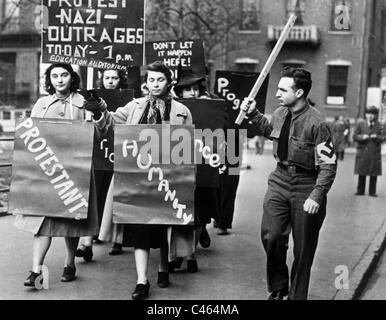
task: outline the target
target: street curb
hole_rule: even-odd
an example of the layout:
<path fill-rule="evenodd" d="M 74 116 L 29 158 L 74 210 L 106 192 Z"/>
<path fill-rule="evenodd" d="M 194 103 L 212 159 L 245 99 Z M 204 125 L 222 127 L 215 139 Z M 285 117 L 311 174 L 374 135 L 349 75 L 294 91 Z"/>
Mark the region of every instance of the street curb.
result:
<path fill-rule="evenodd" d="M 354 267 L 349 278 L 349 289 L 344 289 L 338 290 L 332 300 L 357 300 L 362 296 L 363 291 L 376 267 L 379 260 L 386 246 L 386 221 L 384 221 L 381 227 L 376 234 L 374 238 L 369 245 L 363 254 L 358 263 Z"/>

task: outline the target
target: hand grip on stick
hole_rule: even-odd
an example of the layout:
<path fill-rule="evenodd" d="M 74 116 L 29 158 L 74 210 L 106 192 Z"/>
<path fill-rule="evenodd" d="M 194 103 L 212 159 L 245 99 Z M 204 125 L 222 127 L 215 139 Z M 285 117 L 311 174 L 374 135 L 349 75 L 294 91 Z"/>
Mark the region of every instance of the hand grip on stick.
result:
<path fill-rule="evenodd" d="M 294 24 L 297 18 L 295 14 L 291 14 L 291 15 L 280 36 L 275 46 L 270 55 L 261 72 L 248 97 L 248 100 L 253 100 L 256 96 L 277 57 L 284 43 L 288 36 L 290 31 Z M 246 113 L 244 111 L 240 111 L 239 115 L 234 123 L 240 125 L 245 117 Z"/>

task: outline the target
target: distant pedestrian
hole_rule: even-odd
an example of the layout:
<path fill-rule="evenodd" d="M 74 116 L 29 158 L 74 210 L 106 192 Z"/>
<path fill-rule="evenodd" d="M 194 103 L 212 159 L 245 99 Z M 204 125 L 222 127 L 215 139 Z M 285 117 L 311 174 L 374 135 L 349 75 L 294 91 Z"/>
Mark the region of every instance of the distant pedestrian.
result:
<path fill-rule="evenodd" d="M 256 137 L 255 146 L 256 149 L 255 154 L 258 155 L 262 155 L 264 153 L 265 137 L 259 136 Z"/>
<path fill-rule="evenodd" d="M 358 175 L 358 182 L 356 195 L 364 195 L 366 183 L 366 176 L 370 176 L 369 187 L 369 195 L 373 197 L 377 197 L 376 191 L 377 177 L 382 175 L 382 168 L 381 145 L 384 140 L 385 142 L 385 136 L 382 129 L 382 125 L 378 120 L 378 109 L 373 106 L 365 109 L 365 119 L 359 119 L 354 130 L 354 140 L 357 144 L 357 151 L 355 163 L 355 169 L 354 173 Z"/>
<path fill-rule="evenodd" d="M 333 141 L 335 147 L 335 151 L 337 159 L 338 160 L 342 161 L 344 160 L 344 156 L 346 145 L 346 137 L 348 133 L 347 127 L 345 121 L 344 123 L 344 119 L 343 115 L 340 115 L 336 117 L 331 129 L 332 133 Z"/>
<path fill-rule="evenodd" d="M 268 300 L 281 300 L 287 295 L 289 300 L 303 300 L 307 298 L 311 269 L 318 241 L 319 233 L 326 214 L 327 194 L 335 178 L 336 172 L 336 159 L 330 130 L 323 117 L 317 109 L 309 105 L 307 97 L 312 85 L 311 74 L 303 69 L 286 67 L 282 71 L 276 96 L 280 103 L 280 107 L 275 110 L 270 121 L 257 110 L 255 102 L 244 100 L 240 110 L 247 111 L 250 120 L 255 126 L 259 134 L 273 140 L 273 153 L 278 165 L 270 175 L 268 181 L 268 189 L 264 199 L 261 235 L 263 244 L 267 257 L 267 270 L 268 290 L 271 294 Z M 289 236 L 291 229 L 294 243 L 294 260 L 291 271 L 291 283 L 289 288 L 289 277 L 286 259 Z"/>

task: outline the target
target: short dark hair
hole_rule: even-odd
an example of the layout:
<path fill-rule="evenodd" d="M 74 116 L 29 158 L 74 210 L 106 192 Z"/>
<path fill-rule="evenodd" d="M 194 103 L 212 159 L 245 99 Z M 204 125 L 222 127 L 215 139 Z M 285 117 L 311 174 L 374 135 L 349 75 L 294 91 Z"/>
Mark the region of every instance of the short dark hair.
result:
<path fill-rule="evenodd" d="M 100 70 L 101 75 L 102 76 L 98 78 L 96 82 L 98 90 L 99 89 L 105 89 L 103 82 L 104 72 L 110 70 L 116 70 L 119 78 L 119 83 L 117 89 L 127 89 L 128 87 L 128 83 L 126 74 L 122 70 L 110 69 L 102 69 L 104 70 Z"/>
<path fill-rule="evenodd" d="M 282 69 L 281 73 L 281 77 L 284 77 L 293 78 L 294 80 L 295 85 L 296 89 L 302 89 L 304 92 L 304 97 L 305 99 L 308 95 L 310 91 L 312 86 L 311 73 L 308 71 L 302 68 L 295 68 L 287 66 Z"/>
<path fill-rule="evenodd" d="M 52 84 L 50 79 L 51 71 L 55 68 L 62 68 L 67 70 L 70 74 L 71 75 L 71 79 L 70 92 L 75 92 L 79 89 L 80 85 L 80 79 L 79 75 L 75 72 L 70 64 L 62 63 L 55 63 L 48 67 L 45 73 L 45 87 L 47 92 L 51 95 L 55 93 L 55 89 Z"/>
<path fill-rule="evenodd" d="M 186 88 L 190 87 L 196 84 L 198 85 L 199 91 L 199 96 L 203 96 L 207 94 L 207 90 L 205 84 L 204 86 L 204 81 L 206 80 L 201 80 L 195 82 L 190 85 L 184 86 L 178 86 L 174 87 L 174 91 L 176 95 L 180 98 L 182 98 L 183 89 Z"/>
<path fill-rule="evenodd" d="M 171 71 L 163 62 L 159 61 L 155 61 L 147 66 L 146 71 L 145 78 L 145 82 L 147 82 L 148 75 L 148 71 L 152 71 L 159 72 L 163 73 L 166 77 L 169 85 L 172 83 L 172 73 Z"/>

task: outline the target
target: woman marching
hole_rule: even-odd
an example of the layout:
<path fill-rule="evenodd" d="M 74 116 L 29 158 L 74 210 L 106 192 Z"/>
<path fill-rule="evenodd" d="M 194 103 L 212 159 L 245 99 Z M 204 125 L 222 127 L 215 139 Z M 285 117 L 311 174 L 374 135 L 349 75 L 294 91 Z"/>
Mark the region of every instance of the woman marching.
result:
<path fill-rule="evenodd" d="M 76 279 L 75 254 L 80 236 L 92 236 L 98 233 L 97 209 L 95 184 L 93 170 L 91 170 L 88 210 L 87 219 L 81 221 L 62 218 L 31 216 L 24 216 L 20 215 L 16 216 L 15 225 L 19 229 L 30 232 L 34 234 L 32 271 L 24 283 L 25 286 L 31 287 L 35 286 L 35 279 L 41 275 L 41 268 L 51 244 L 52 237 L 65 237 L 66 251 L 64 268 L 61 281 L 66 282 L 72 281 Z M 57 63 L 50 66 L 45 73 L 45 83 L 49 96 L 43 97 L 38 100 L 34 106 L 31 113 L 31 117 L 40 118 L 80 120 L 85 120 L 84 99 L 77 91 L 80 83 L 80 78 L 69 64 Z M 102 109 L 107 106 L 101 101 L 98 105 Z"/>
<path fill-rule="evenodd" d="M 205 226 L 210 223 L 212 218 L 217 218 L 219 211 L 218 206 L 217 189 L 215 188 L 203 187 L 196 187 L 195 192 L 195 207 L 196 217 L 198 217 L 198 228 L 196 228 L 195 237 L 195 249 L 197 248 L 198 240 L 203 248 L 208 248 L 211 242 L 209 234 Z M 189 99 L 195 99 L 199 98 L 204 99 L 211 99 L 204 84 L 205 78 L 196 76 L 192 69 L 181 69 L 179 71 L 177 84 L 173 87 L 173 91 L 178 98 Z M 198 271 L 198 266 L 195 252 L 187 257 L 187 272 L 194 273 Z M 184 258 L 180 257 L 169 262 L 169 271 L 170 273 L 181 267 Z"/>
<path fill-rule="evenodd" d="M 94 113 L 94 118 L 100 120 L 96 123 L 102 131 L 114 124 L 160 124 L 166 121 L 175 125 L 192 124 L 192 117 L 190 111 L 182 104 L 174 100 L 169 93 L 172 81 L 171 72 L 162 62 L 157 61 L 147 66 L 145 77 L 145 81 L 149 91 L 148 96 L 134 100 L 123 107 L 117 109 L 116 112 L 104 112 L 101 117 L 97 114 L 101 112 L 99 105 L 90 106 L 89 110 Z M 132 299 L 137 300 L 146 299 L 149 295 L 150 284 L 148 280 L 148 264 L 150 249 L 160 248 L 160 262 L 158 270 L 158 279 L 157 283 L 159 287 L 164 288 L 169 287 L 168 255 L 167 226 L 163 225 L 151 225 L 137 224 L 130 227 L 133 238 L 134 252 L 137 275 L 137 284 L 132 294 Z M 112 187 L 110 187 L 106 202 L 106 208 L 109 200 L 112 204 Z"/>
<path fill-rule="evenodd" d="M 99 225 L 101 225 L 107 193 L 113 174 L 111 171 L 95 170 L 95 178 L 97 194 L 98 219 Z M 126 76 L 122 71 L 108 69 L 102 70 L 101 75 L 97 81 L 97 88 L 100 89 L 114 90 L 119 89 L 127 89 L 128 85 Z M 92 246 L 94 237 L 90 236 L 82 237 L 80 246 L 76 252 L 76 257 L 83 257 L 84 261 L 91 262 L 93 255 Z M 122 248 L 121 233 L 122 225 L 115 226 L 114 235 L 115 235 L 112 247 L 109 253 L 111 255 L 117 255 L 122 253 Z M 96 238 L 97 242 L 98 238 Z"/>

